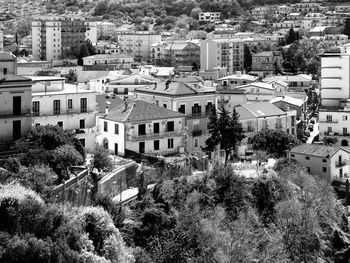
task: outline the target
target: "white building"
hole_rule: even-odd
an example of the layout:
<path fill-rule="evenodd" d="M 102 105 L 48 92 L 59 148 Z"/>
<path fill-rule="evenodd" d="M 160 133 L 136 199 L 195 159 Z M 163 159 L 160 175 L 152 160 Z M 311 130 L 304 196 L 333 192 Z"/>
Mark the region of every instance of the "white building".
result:
<path fill-rule="evenodd" d="M 179 153 L 184 151 L 185 139 L 186 132 L 184 128 L 185 122 L 184 114 L 180 113 L 151 104 L 141 100 L 127 101 L 121 105 L 113 109 L 99 119 L 99 126 L 101 130 L 101 134 L 98 138 L 98 142 L 105 148 L 117 155 L 128 155 L 133 152 L 140 153 L 145 153 L 157 155 L 166 155 Z"/>
<path fill-rule="evenodd" d="M 33 57 L 36 59 L 47 60 L 49 61 L 64 58 L 67 51 L 69 51 L 72 46 L 80 44 L 89 39 L 93 43 L 97 43 L 97 33 L 96 22 L 87 22 L 81 19 L 74 19 L 59 17 L 51 17 L 47 18 L 42 18 L 32 21 L 32 47 Z"/>
<path fill-rule="evenodd" d="M 221 19 L 221 12 L 200 12 L 199 15 L 199 21 L 202 22 L 211 22 L 220 21 Z"/>
<path fill-rule="evenodd" d="M 32 88 L 32 125 L 57 125 L 63 128 L 64 130 L 68 130 L 75 135 L 81 142 L 83 146 L 89 149 L 93 149 L 97 130 L 95 129 L 96 99 L 96 93 L 93 91 L 79 89 L 76 85 L 68 84 L 64 83 L 65 79 L 63 78 L 51 77 L 31 77 L 33 82 L 35 83 Z"/>
<path fill-rule="evenodd" d="M 117 31 L 118 38 L 117 36 L 121 52 L 126 52 L 134 54 L 135 61 L 150 61 L 151 44 L 161 41 L 161 34 L 151 32 L 147 31 Z"/>
<path fill-rule="evenodd" d="M 115 24 L 110 22 L 104 21 L 102 22 L 97 22 L 97 27 L 98 37 L 101 38 L 106 38 L 110 37 L 115 36 L 116 32 L 116 28 L 117 29 Z"/>

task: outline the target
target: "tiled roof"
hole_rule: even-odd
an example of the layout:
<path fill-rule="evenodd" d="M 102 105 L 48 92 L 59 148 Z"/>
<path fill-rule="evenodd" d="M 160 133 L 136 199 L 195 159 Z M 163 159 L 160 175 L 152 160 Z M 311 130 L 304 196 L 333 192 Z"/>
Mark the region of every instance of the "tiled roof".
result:
<path fill-rule="evenodd" d="M 3 60 L 14 60 L 16 58 L 12 53 L 8 52 L 0 52 L 0 61 Z"/>
<path fill-rule="evenodd" d="M 105 59 L 122 58 L 132 58 L 132 56 L 128 54 L 119 53 L 117 54 L 98 54 L 82 58 L 85 60 L 86 59 Z"/>
<path fill-rule="evenodd" d="M 123 104 L 123 100 L 117 97 L 114 98 L 109 96 L 103 95 L 96 95 L 96 101 L 98 113 L 104 113 L 106 109 L 107 106 L 109 111 Z"/>
<path fill-rule="evenodd" d="M 168 88 L 166 82 L 158 83 L 155 87 L 155 85 L 145 87 L 137 88 L 136 87 L 135 92 L 139 92 L 137 91 L 144 92 L 153 93 L 167 95 L 173 95 L 171 96 L 180 95 L 193 95 L 197 94 L 197 91 L 193 88 L 191 87 L 187 84 L 183 82 L 176 81 L 172 81 L 168 84 Z"/>
<path fill-rule="evenodd" d="M 241 120 L 242 119 L 250 119 L 253 117 L 252 116 L 256 118 L 262 117 L 275 116 L 279 115 L 283 115 L 287 114 L 271 103 L 269 102 L 251 102 L 253 103 L 248 103 L 242 104 L 236 107 L 236 111 L 240 111 L 240 108 L 244 108 L 246 110 L 242 110 Z M 247 112 L 248 110 L 249 114 Z"/>
<path fill-rule="evenodd" d="M 150 120 L 184 117 L 186 115 L 167 109 L 151 104 L 141 100 L 134 101 L 129 101 L 126 110 L 124 104 L 120 105 L 111 111 L 102 118 L 118 122 L 130 122 Z"/>
<path fill-rule="evenodd" d="M 328 158 L 334 155 L 337 151 L 341 149 L 341 147 L 329 146 L 325 145 L 313 144 L 302 144 L 297 146 L 290 150 L 290 153 L 301 154 L 320 157 L 327 158 Z"/>
<path fill-rule="evenodd" d="M 4 81 L 26 81 L 31 82 L 31 79 L 26 77 L 24 77 L 17 75 L 9 74 L 5 74 L 4 76 L 4 80 L 0 80 L 0 83 Z"/>
<path fill-rule="evenodd" d="M 244 84 L 246 85 L 237 86 L 236 89 L 242 89 L 250 87 L 253 87 L 251 86 L 264 89 L 272 90 L 275 90 L 275 88 L 272 84 L 268 83 L 260 82 L 253 82 L 255 83 Z"/>

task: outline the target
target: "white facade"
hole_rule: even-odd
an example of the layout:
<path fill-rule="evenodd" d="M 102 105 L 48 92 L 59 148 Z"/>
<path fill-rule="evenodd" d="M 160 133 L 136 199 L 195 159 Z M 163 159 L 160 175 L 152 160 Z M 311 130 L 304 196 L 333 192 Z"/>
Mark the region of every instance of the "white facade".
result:
<path fill-rule="evenodd" d="M 85 34 L 86 39 L 91 41 L 92 44 L 96 44 L 97 42 L 97 34 L 98 36 L 97 27 L 97 23 L 95 22 L 85 22 L 86 31 Z"/>
<path fill-rule="evenodd" d="M 199 21 L 211 22 L 220 21 L 221 19 L 221 12 L 200 12 L 199 15 Z"/>
<path fill-rule="evenodd" d="M 33 86 L 32 95 L 32 112 L 33 116 L 32 121 L 32 126 L 41 125 L 58 125 L 65 130 L 69 130 L 79 138 L 84 146 L 89 149 L 93 149 L 97 130 L 96 129 L 95 117 L 96 111 L 96 92 L 78 89 L 75 85 L 64 84 L 64 80 L 58 78 L 46 77 L 37 78 L 33 77 L 33 81 L 36 82 Z"/>
<path fill-rule="evenodd" d="M 122 53 L 123 52 L 131 52 L 134 56 L 135 60 L 142 61 L 149 61 L 150 59 L 151 44 L 157 42 L 161 41 L 161 34 L 158 34 L 146 31 L 121 31 L 117 33 L 118 35 L 118 42 Z"/>

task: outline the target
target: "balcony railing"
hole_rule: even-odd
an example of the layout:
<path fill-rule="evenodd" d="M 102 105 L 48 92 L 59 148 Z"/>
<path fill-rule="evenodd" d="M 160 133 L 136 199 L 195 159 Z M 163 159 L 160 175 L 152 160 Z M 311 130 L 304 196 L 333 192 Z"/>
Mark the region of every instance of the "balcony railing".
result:
<path fill-rule="evenodd" d="M 31 110 L 29 109 L 21 109 L 21 110 L 20 114 L 13 114 L 13 111 L 4 112 L 2 113 L 1 111 L 0 116 L 2 118 L 7 118 L 18 117 L 25 116 L 29 115 Z"/>
<path fill-rule="evenodd" d="M 350 163 L 349 160 L 345 160 L 341 161 L 337 161 L 335 165 L 337 168 L 345 166 L 349 164 Z"/>
<path fill-rule="evenodd" d="M 319 123 L 338 123 L 338 120 L 334 119 L 330 119 L 332 120 L 329 119 L 327 120 L 319 120 Z"/>
<path fill-rule="evenodd" d="M 166 132 L 158 133 L 153 133 L 142 135 L 128 135 L 131 141 L 135 142 L 140 141 L 151 140 L 160 138 L 171 137 L 177 137 L 185 135 L 185 132 L 181 130 L 181 131 Z"/>

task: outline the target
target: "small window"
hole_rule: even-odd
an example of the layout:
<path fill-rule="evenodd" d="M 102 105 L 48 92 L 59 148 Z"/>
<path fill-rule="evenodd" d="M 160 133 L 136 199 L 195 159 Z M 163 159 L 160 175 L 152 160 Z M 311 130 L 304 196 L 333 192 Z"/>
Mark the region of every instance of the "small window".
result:
<path fill-rule="evenodd" d="M 323 172 L 327 172 L 327 167 L 323 167 Z"/>
<path fill-rule="evenodd" d="M 63 128 L 63 123 L 64 122 L 61 121 L 57 122 L 58 127 Z"/>
<path fill-rule="evenodd" d="M 295 155 L 293 154 L 291 154 L 291 157 L 295 157 Z"/>
<path fill-rule="evenodd" d="M 104 132 L 108 132 L 108 122 L 105 121 L 104 124 Z"/>
<path fill-rule="evenodd" d="M 345 121 L 347 120 L 347 116 L 345 115 L 344 114 L 342 118 L 344 122 Z"/>
<path fill-rule="evenodd" d="M 163 106 L 166 110 L 167 107 L 167 104 L 163 104 Z"/>
<path fill-rule="evenodd" d="M 310 157 L 308 156 L 304 157 L 307 159 L 305 160 L 310 160 Z"/>
<path fill-rule="evenodd" d="M 199 143 L 199 140 L 198 139 L 194 139 L 194 147 L 198 147 Z"/>
<path fill-rule="evenodd" d="M 68 99 L 68 109 L 72 109 L 73 108 L 72 105 L 72 99 Z"/>
<path fill-rule="evenodd" d="M 167 132 L 171 132 L 174 131 L 174 121 L 171 121 L 167 122 Z"/>
<path fill-rule="evenodd" d="M 171 138 L 169 139 L 168 140 L 168 147 L 169 149 L 174 148 L 174 140 L 175 139 Z"/>
<path fill-rule="evenodd" d="M 81 119 L 80 122 L 80 129 L 85 129 L 85 119 Z"/>
<path fill-rule="evenodd" d="M 155 140 L 154 143 L 154 150 L 159 150 L 159 140 Z"/>
<path fill-rule="evenodd" d="M 119 134 L 119 124 L 115 124 L 115 134 Z"/>
<path fill-rule="evenodd" d="M 310 173 L 311 171 L 310 167 L 305 167 L 307 168 L 307 172 Z"/>
<path fill-rule="evenodd" d="M 325 159 L 321 160 L 325 163 L 328 161 Z"/>

